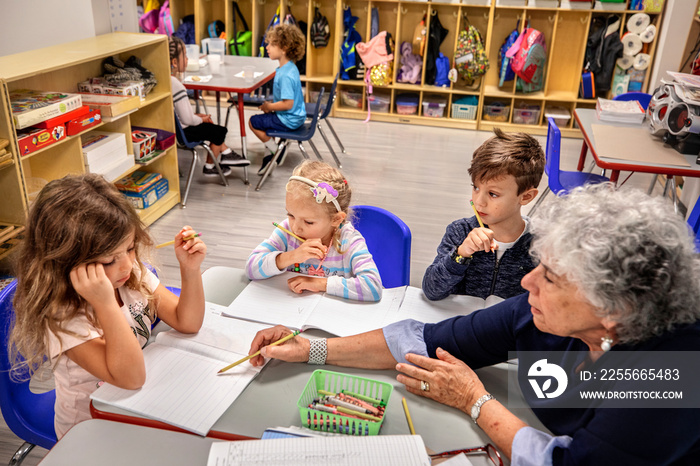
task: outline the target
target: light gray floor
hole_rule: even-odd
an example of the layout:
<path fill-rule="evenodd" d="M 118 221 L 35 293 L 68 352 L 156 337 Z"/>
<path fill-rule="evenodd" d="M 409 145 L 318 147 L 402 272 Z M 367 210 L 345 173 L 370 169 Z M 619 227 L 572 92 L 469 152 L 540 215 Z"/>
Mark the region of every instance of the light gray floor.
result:
<path fill-rule="evenodd" d="M 365 123 L 358 120 L 332 119 L 333 124 L 347 150 L 348 155 L 340 154 L 344 174 L 353 190 L 353 203 L 380 206 L 398 215 L 412 231 L 411 285 L 420 286 L 424 270 L 431 262 L 447 224 L 456 219 L 472 215 L 468 202 L 471 196 L 471 183 L 467 172 L 473 150 L 489 137 L 491 133 L 375 122 Z M 150 227 L 156 244 L 170 240 L 187 223 L 203 234 L 209 251 L 202 270 L 217 265 L 243 267 L 250 251 L 271 233 L 272 222 L 282 220 L 286 214 L 284 203 L 286 182 L 294 166 L 304 160 L 295 145 L 291 150 L 284 164 L 278 167 L 258 193 L 254 189 L 264 146 L 252 135 L 248 135 L 249 155 L 253 162 L 249 170 L 250 186 L 242 184 L 242 169 L 234 169 L 229 178 L 229 187 L 223 187 L 217 178 L 206 178 L 197 170 L 186 208 L 175 207 Z M 158 266 L 161 279 L 166 285 L 180 286 L 179 269 L 172 248 L 157 249 L 153 261 Z M 0 464 L 7 462 L 22 443 L 4 424 L 0 426 Z M 562 169 L 575 170 L 581 146 L 581 139 L 563 139 L 562 144 Z M 651 180 L 651 174 L 634 174 L 625 184 L 646 190 Z M 227 142 L 239 152 L 238 120 L 231 118 Z M 24 464 L 28 466 L 36 465 L 47 451 L 36 447 Z M 181 173 L 188 173 L 191 157 L 189 152 L 180 151 L 179 157 Z M 332 164 L 332 158 L 321 138 L 317 135 L 314 139 L 325 160 Z M 39 390 L 52 385 L 48 383 L 36 384 Z M 539 190 L 544 191 L 547 182 L 544 176 Z M 186 179 L 182 177 L 180 190 L 184 193 Z M 547 138 L 537 137 L 543 146 Z M 624 180 L 629 173 L 622 173 L 619 179 Z M 655 192 L 660 193 L 662 188 L 658 184 Z M 528 205 L 522 213 L 530 211 Z M 253 112 L 247 111 L 246 119 Z"/>

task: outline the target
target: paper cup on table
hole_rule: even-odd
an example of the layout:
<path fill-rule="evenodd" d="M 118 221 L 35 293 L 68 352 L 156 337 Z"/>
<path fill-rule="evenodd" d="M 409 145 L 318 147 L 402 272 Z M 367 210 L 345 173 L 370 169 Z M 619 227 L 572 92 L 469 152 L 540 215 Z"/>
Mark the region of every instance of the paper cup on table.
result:
<path fill-rule="evenodd" d="M 221 62 L 221 56 L 217 54 L 209 54 L 207 57 L 211 73 L 214 74 L 219 74 L 220 70 Z"/>
<path fill-rule="evenodd" d="M 252 83 L 254 80 L 255 70 L 255 66 L 244 66 L 243 68 L 243 72 L 244 78 L 246 83 Z"/>

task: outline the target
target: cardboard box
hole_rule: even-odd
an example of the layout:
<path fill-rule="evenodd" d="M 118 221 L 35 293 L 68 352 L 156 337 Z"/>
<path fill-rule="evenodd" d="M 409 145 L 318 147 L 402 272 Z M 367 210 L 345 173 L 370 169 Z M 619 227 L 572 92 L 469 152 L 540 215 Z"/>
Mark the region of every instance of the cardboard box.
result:
<path fill-rule="evenodd" d="M 168 180 L 163 178 L 158 181 L 147 189 L 139 193 L 127 192 L 121 191 L 133 205 L 138 209 L 144 209 L 149 207 L 156 203 L 160 199 L 168 192 L 169 188 Z"/>
<path fill-rule="evenodd" d="M 23 89 L 11 92 L 9 96 L 11 102 L 13 118 L 16 128 L 21 129 L 38 124 L 50 118 L 61 115 L 76 109 L 82 106 L 81 94 L 71 94 L 63 92 L 46 92 Z"/>
<path fill-rule="evenodd" d="M 80 94 L 85 104 L 91 108 L 100 109 L 102 117 L 115 117 L 139 108 L 140 104 L 140 99 L 135 96 L 121 96 L 97 94 Z"/>
<path fill-rule="evenodd" d="M 115 182 L 115 186 L 121 191 L 133 192 L 138 193 L 142 192 L 161 179 L 162 179 L 162 175 L 159 173 L 152 173 L 139 170 Z"/>
<path fill-rule="evenodd" d="M 48 119 L 33 126 L 36 127 L 45 129 L 52 128 L 58 125 L 65 125 L 66 122 L 72 119 L 80 117 L 88 113 L 90 109 L 86 104 L 82 106 L 69 112 Z"/>
<path fill-rule="evenodd" d="M 17 136 L 20 153 L 23 156 L 31 153 L 48 146 L 66 137 L 65 127 L 62 125 L 58 125 L 50 129 L 34 128 L 30 128 L 18 131 Z"/>
<path fill-rule="evenodd" d="M 156 133 L 142 130 L 132 130 L 132 136 L 133 150 L 136 161 L 149 157 L 155 149 L 156 143 Z"/>
<path fill-rule="evenodd" d="M 65 123 L 67 135 L 72 136 L 79 134 L 79 133 L 97 125 L 102 122 L 100 109 L 90 109 L 89 107 L 85 106 L 89 111 L 85 114 L 68 121 Z"/>

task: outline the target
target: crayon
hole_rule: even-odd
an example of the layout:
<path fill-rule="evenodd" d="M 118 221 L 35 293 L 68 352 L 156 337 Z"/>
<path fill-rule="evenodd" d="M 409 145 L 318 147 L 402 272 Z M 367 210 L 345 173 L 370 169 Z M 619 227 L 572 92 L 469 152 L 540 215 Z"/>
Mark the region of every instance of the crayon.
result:
<path fill-rule="evenodd" d="M 385 406 L 386 404 L 383 400 L 379 399 L 372 398 L 364 395 L 352 392 L 345 390 L 341 390 L 341 393 L 348 395 L 369 403 L 380 406 Z"/>

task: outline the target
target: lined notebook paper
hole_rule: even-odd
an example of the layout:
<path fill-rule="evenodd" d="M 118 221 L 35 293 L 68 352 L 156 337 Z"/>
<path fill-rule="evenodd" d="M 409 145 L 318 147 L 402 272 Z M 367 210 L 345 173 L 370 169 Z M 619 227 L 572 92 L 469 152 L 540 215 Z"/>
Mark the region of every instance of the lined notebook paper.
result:
<path fill-rule="evenodd" d="M 355 437 L 335 437 L 321 438 L 315 437 L 226 442 L 216 442 L 211 445 L 207 466 L 239 466 L 255 464 L 270 464 L 292 466 L 429 466 L 430 462 L 422 438 L 416 435 L 389 435 L 387 436 Z"/>
<path fill-rule="evenodd" d="M 362 302 L 340 298 L 323 293 L 315 293 L 305 292 L 300 295 L 288 290 L 287 281 L 294 274 L 284 273 L 268 279 L 252 281 L 222 313 L 226 316 L 267 323 L 273 325 L 280 324 L 293 329 L 317 328 L 339 336 L 348 336 L 380 328 L 392 323 L 407 319 L 414 319 L 428 323 L 434 323 L 454 316 L 466 314 L 499 303 L 503 299 L 492 295 L 485 300 L 480 298 L 461 295 L 452 295 L 440 301 L 429 301 L 420 288 L 408 286 L 384 289 L 380 302 Z"/>
<path fill-rule="evenodd" d="M 199 334 L 187 335 L 171 330 L 157 335 L 155 343 L 148 345 L 144 350 L 146 369 L 146 382 L 140 390 L 128 390 L 105 384 L 94 392 L 91 398 L 141 415 L 173 425 L 200 435 L 206 435 L 212 426 L 260 371 L 261 367 L 254 368 L 249 364 L 242 364 L 221 375 L 216 374 L 223 367 L 247 355 L 250 344 L 256 332 L 270 326 L 264 324 L 230 319 L 221 315 L 222 307 L 208 302 L 204 322 Z"/>

